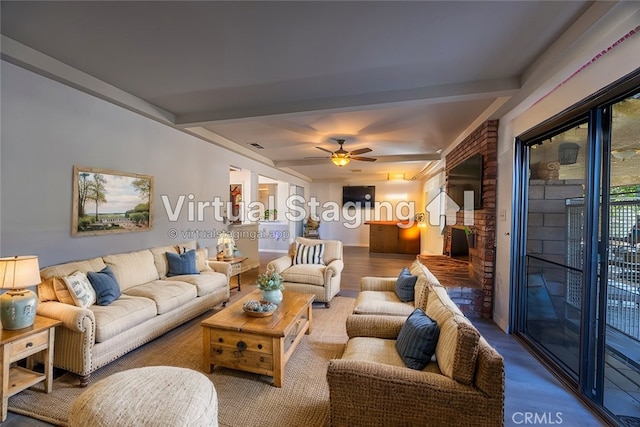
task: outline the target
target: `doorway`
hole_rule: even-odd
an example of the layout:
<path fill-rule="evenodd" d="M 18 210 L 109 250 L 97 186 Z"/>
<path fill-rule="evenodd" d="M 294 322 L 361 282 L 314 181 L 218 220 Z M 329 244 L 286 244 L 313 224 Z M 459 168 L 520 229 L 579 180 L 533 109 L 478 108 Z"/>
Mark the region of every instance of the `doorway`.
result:
<path fill-rule="evenodd" d="M 592 401 L 612 422 L 622 425 L 637 425 L 640 421 L 640 288 L 640 230 L 640 196 L 640 116 L 640 88 L 636 86 L 605 103 L 595 104 L 547 131 L 519 142 L 518 161 L 520 186 L 524 197 L 518 198 L 514 212 L 524 213 L 514 218 L 515 230 L 519 230 L 515 246 L 515 332 L 586 400 Z"/>

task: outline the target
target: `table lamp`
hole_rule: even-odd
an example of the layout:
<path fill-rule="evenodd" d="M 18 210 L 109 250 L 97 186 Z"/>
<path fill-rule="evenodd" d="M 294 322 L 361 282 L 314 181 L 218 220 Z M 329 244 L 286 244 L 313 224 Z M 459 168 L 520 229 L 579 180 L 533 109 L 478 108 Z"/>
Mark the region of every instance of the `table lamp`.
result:
<path fill-rule="evenodd" d="M 230 260 L 234 258 L 235 241 L 233 237 L 229 232 L 224 231 L 219 234 L 218 240 L 218 245 L 217 249 L 220 254 L 221 251 L 223 255 L 223 259 Z"/>
<path fill-rule="evenodd" d="M 25 328 L 33 325 L 35 318 L 37 302 L 38 299 L 36 293 L 25 288 L 29 286 L 37 285 L 41 282 L 39 269 L 38 256 L 14 256 L 16 257 L 0 258 L 0 288 L 9 290 L 0 296 L 0 318 L 3 328 L 9 330 L 13 330 Z"/>

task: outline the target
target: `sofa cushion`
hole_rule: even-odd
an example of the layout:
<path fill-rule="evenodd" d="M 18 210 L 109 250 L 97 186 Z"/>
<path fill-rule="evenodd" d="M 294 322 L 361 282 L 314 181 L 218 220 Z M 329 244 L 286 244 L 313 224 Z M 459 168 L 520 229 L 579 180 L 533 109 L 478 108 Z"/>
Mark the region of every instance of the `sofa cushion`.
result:
<path fill-rule="evenodd" d="M 405 303 L 400 301 L 395 293 L 390 291 L 362 291 L 358 293 L 353 312 L 357 314 L 386 315 L 408 316 L 413 312 L 414 308 L 411 304 Z"/>
<path fill-rule="evenodd" d="M 178 308 L 193 299 L 197 298 L 197 291 L 194 285 L 182 282 L 168 280 L 159 280 L 130 288 L 123 292 L 128 295 L 147 298 L 155 302 L 157 314 L 162 314 Z"/>
<path fill-rule="evenodd" d="M 89 308 L 94 313 L 96 328 L 96 342 L 103 342 L 152 318 L 157 315 L 156 304 L 150 299 L 131 296 L 125 294 L 108 306 L 102 306 L 94 305 Z"/>
<path fill-rule="evenodd" d="M 220 273 L 213 271 L 204 271 L 197 275 L 182 275 L 170 277 L 162 280 L 165 281 L 176 281 L 190 284 L 195 286 L 199 297 L 213 293 L 215 290 L 226 287 L 228 282 L 225 274 Z"/>
<path fill-rule="evenodd" d="M 382 363 L 388 365 L 400 367 L 406 366 L 395 348 L 395 340 L 366 337 L 354 337 L 349 339 L 342 356 L 343 359 Z"/>
<path fill-rule="evenodd" d="M 77 271 L 70 275 L 62 277 L 61 280 L 64 284 L 64 288 L 59 286 L 56 287 L 56 294 L 61 302 L 77 306 L 82 308 L 86 308 L 92 305 L 96 302 L 96 294 L 86 274 L 79 271 Z"/>
<path fill-rule="evenodd" d="M 168 263 L 166 253 L 168 252 L 178 254 L 178 247 L 175 245 L 170 245 L 166 246 L 156 247 L 150 249 L 153 256 L 155 266 L 157 270 L 160 279 L 167 277 L 168 267 Z"/>
<path fill-rule="evenodd" d="M 76 271 L 80 271 L 86 273 L 89 271 L 99 271 L 105 267 L 105 265 L 102 258 L 94 258 L 86 260 L 71 262 L 47 267 L 41 270 L 40 273 L 42 282 L 37 286 L 39 299 L 41 301 L 59 301 L 55 293 L 54 284 L 54 280 L 57 278 L 69 275 Z"/>
<path fill-rule="evenodd" d="M 453 315 L 439 325 L 440 329 L 440 333 L 435 352 L 439 367 L 443 374 L 463 384 L 471 384 L 474 378 L 476 362 L 478 353 L 478 344 L 480 336 L 479 332 L 463 316 Z"/>
<path fill-rule="evenodd" d="M 301 283 L 324 286 L 324 273 L 327 266 L 316 264 L 296 264 L 298 265 L 293 265 L 282 272 L 281 275 L 285 283 L 286 282 Z"/>
<path fill-rule="evenodd" d="M 403 302 L 408 302 L 414 300 L 414 288 L 418 277 L 411 275 L 409 269 L 405 267 L 400 273 L 396 281 L 395 288 L 395 292 L 399 299 Z"/>
<path fill-rule="evenodd" d="M 440 287 L 442 286 L 438 280 L 428 268 L 417 260 L 412 263 L 410 267 L 411 274 L 419 277 L 418 278 L 415 288 L 415 293 L 416 307 L 426 308 L 426 300 L 418 301 L 421 295 L 426 297 L 428 295 L 422 291 L 426 288 L 429 290 L 434 287 Z"/>
<path fill-rule="evenodd" d="M 409 268 L 411 274 L 415 276 L 421 275 L 419 274 L 422 273 L 421 263 L 417 259 L 413 261 Z"/>
<path fill-rule="evenodd" d="M 196 268 L 196 250 L 189 250 L 180 254 L 176 254 L 169 252 L 166 253 L 169 268 L 167 274 L 168 277 L 180 275 L 199 274 L 199 272 Z"/>
<path fill-rule="evenodd" d="M 296 252 L 293 258 L 293 264 L 324 264 L 322 256 L 323 257 L 325 245 L 321 243 L 313 245 L 308 245 L 297 243 L 296 248 Z"/>
<path fill-rule="evenodd" d="M 445 288 L 443 287 L 434 287 L 429 292 L 427 307 L 425 311 L 428 316 L 436 321 L 440 326 L 445 320 L 454 315 L 464 316 L 461 311 L 450 298 Z"/>
<path fill-rule="evenodd" d="M 428 295 L 430 291 L 431 287 L 427 285 L 427 281 L 424 275 L 420 274 L 417 279 L 414 289 L 414 296 L 415 294 L 414 303 L 415 308 L 421 308 L 426 311 L 428 300 Z"/>
<path fill-rule="evenodd" d="M 403 360 L 407 367 L 417 370 L 421 370 L 425 368 L 430 361 L 435 352 L 436 345 L 438 341 L 439 331 L 438 324 L 426 315 L 422 309 L 417 308 L 406 320 L 399 333 L 396 342 L 396 349 Z"/>
<path fill-rule="evenodd" d="M 122 292 L 132 287 L 150 282 L 159 279 L 158 271 L 155 266 L 153 254 L 150 250 L 141 250 L 143 251 L 132 252 L 113 255 L 108 255 L 103 258 L 105 263 L 111 267 L 116 277 Z"/>
<path fill-rule="evenodd" d="M 417 259 L 411 264 L 410 269 L 412 275 L 419 275 L 423 274 L 427 281 L 428 285 L 433 286 L 442 286 L 439 281 L 428 268 Z"/>
<path fill-rule="evenodd" d="M 368 337 L 354 337 L 348 340 L 345 349 L 341 358 L 343 359 L 368 362 L 373 362 L 407 369 L 406 365 L 396 350 L 396 340 Z M 431 360 L 423 370 L 425 372 L 429 372 L 441 374 L 437 363 Z"/>
<path fill-rule="evenodd" d="M 114 274 L 110 267 L 107 266 L 99 272 L 88 272 L 87 276 L 96 293 L 96 303 L 99 305 L 108 305 L 120 297 L 121 293 L 120 289 Z"/>

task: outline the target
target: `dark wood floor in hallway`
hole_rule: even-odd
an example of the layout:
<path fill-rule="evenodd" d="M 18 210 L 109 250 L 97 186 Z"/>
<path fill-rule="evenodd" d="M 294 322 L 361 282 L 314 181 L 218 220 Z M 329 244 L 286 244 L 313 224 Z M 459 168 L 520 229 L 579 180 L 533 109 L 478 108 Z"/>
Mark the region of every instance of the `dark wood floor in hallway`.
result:
<path fill-rule="evenodd" d="M 589 410 L 574 394 L 565 387 L 511 335 L 506 334 L 491 320 L 472 318 L 471 320 L 488 342 L 500 352 L 505 359 L 505 412 L 504 425 L 511 427 L 527 425 L 557 425 L 574 427 L 599 427 L 606 424 Z M 403 267 L 410 265 L 416 256 L 402 255 L 369 255 L 367 248 L 357 247 L 344 247 L 344 268 L 342 279 L 340 296 L 356 297 L 359 288 L 360 278 L 364 276 L 397 276 Z M 257 275 L 265 270 L 267 262 L 284 254 L 261 252 L 260 257 L 260 268 L 251 270 L 242 274 L 242 293 L 249 292 L 254 288 Z M 49 424 L 22 416 L 10 413 L 3 426 L 48 426 Z M 325 310 L 323 304 L 314 305 L 314 309 Z M 238 291 L 232 290 L 232 300 L 239 296 Z M 450 280 L 450 278 L 440 278 L 440 280 Z"/>

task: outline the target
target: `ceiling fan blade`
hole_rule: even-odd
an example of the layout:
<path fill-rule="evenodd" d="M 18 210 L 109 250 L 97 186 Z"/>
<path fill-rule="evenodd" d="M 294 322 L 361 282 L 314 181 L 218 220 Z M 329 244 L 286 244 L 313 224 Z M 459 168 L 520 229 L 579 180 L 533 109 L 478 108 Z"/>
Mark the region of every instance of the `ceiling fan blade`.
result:
<path fill-rule="evenodd" d="M 351 160 L 363 161 L 370 162 L 374 162 L 378 159 L 374 158 L 366 157 L 351 157 Z"/>
<path fill-rule="evenodd" d="M 372 151 L 372 149 L 368 148 L 364 148 L 360 149 L 354 150 L 349 153 L 352 155 L 357 155 L 367 153 Z"/>
<path fill-rule="evenodd" d="M 322 147 L 315 147 L 318 149 L 324 151 L 328 153 L 333 154 L 333 151 L 331 151 Z"/>

